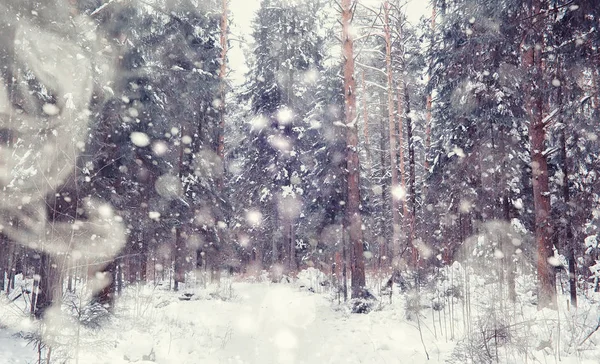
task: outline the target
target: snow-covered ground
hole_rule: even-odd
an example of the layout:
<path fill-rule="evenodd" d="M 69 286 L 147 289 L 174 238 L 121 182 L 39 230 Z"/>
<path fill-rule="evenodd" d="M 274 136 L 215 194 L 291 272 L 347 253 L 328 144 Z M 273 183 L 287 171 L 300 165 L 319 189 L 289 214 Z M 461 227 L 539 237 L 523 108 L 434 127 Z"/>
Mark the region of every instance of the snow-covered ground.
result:
<path fill-rule="evenodd" d="M 489 308 L 483 300 L 473 300 L 470 326 L 465 311 L 467 306 L 456 300 L 453 305 L 437 311 L 433 309 L 436 295 L 433 291 L 423 293 L 420 298 L 421 316 L 410 315 L 410 295 L 395 292 L 392 304 L 386 296 L 376 302 L 376 309 L 368 314 L 350 314 L 348 304 L 339 303 L 331 288 L 322 285 L 309 274 L 289 283 L 274 283 L 258 279 L 254 281 L 226 278 L 221 284 L 188 288 L 178 293 L 166 290 L 161 286 L 130 286 L 119 299 L 115 315 L 98 328 L 92 325 L 83 326 L 76 338 L 70 330 L 64 330 L 64 338 L 57 339 L 51 363 L 62 363 L 65 357 L 71 357 L 69 362 L 90 363 L 239 363 L 258 364 L 281 363 L 297 364 L 322 363 L 483 363 L 486 355 L 491 353 L 504 363 L 534 362 L 591 364 L 600 362 L 600 351 L 596 348 L 594 336 L 586 339 L 598 318 L 598 308 L 591 305 L 583 306 L 575 316 L 563 306 L 560 316 L 554 311 L 538 313 L 534 306 L 522 303 L 517 310 L 512 306 L 510 318 L 486 317 Z M 23 308 L 25 301 L 18 300 L 9 305 L 4 297 L 0 310 L 0 363 L 37 363 L 37 346 L 13 335 L 34 331 L 37 326 L 26 318 Z M 503 322 L 503 326 L 496 323 L 495 336 L 482 341 L 480 334 L 494 322 Z M 184 293 L 193 293 L 189 301 L 180 300 Z M 502 327 L 517 327 L 505 335 Z M 472 290 L 483 297 L 485 291 Z M 483 284 L 481 290 L 492 286 Z M 559 331 L 561 340 L 555 340 Z"/>
<path fill-rule="evenodd" d="M 123 300 L 131 303 L 122 309 L 129 319 L 115 321 L 107 330 L 119 344 L 100 362 L 92 351 L 90 356 L 82 355 L 85 362 L 122 363 L 150 358 L 159 363 L 293 363 L 297 364 L 324 363 L 396 363 L 400 362 L 423 363 L 428 362 L 420 340 L 416 323 L 405 321 L 400 310 L 377 311 L 367 315 L 351 314 L 343 307 L 337 307 L 337 300 L 333 304 L 329 295 L 313 293 L 291 284 L 245 283 L 241 282 L 232 285 L 230 294 L 214 286 L 213 296 L 197 294 L 189 301 L 179 301 L 175 293 L 147 289 L 135 292 Z M 423 332 L 433 362 L 443 362 L 443 354 L 453 345 L 433 339 L 433 332 Z M 130 304 L 140 300 L 144 303 L 140 305 Z"/>
<path fill-rule="evenodd" d="M 27 347 L 27 342 L 21 339 L 17 339 L 14 335 L 16 335 L 15 332 L 4 327 L 5 328 L 0 328 L 0 363 L 12 364 L 19 363 L 27 363 L 32 361 L 32 349 Z"/>

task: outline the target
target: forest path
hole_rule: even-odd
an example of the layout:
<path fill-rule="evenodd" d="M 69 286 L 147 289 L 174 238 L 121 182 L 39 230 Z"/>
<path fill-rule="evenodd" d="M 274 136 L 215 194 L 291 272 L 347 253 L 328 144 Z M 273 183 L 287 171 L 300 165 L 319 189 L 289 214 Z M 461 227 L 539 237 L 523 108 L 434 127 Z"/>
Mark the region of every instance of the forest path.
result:
<path fill-rule="evenodd" d="M 128 289 L 117 306 L 116 317 L 91 336 L 82 339 L 79 356 L 81 363 L 113 364 L 117 363 L 204 364 L 260 364 L 417 363 L 443 363 L 455 344 L 436 339 L 422 321 L 423 335 L 431 360 L 427 361 L 415 322 L 407 321 L 404 316 L 404 302 L 396 295 L 394 304 L 368 314 L 349 314 L 344 306 L 332 303 L 327 294 L 310 292 L 293 284 L 273 284 L 264 283 L 233 283 L 231 291 L 225 285 L 192 290 L 195 294 L 190 301 L 178 301 L 180 294 L 170 291 L 153 289 L 149 286 Z M 31 362 L 35 356 L 31 346 L 23 347 L 26 342 L 10 337 L 8 330 L 0 330 L 0 364 Z"/>
<path fill-rule="evenodd" d="M 348 314 L 342 310 L 335 310 L 325 295 L 316 294 L 298 289 L 291 285 L 241 284 L 235 284 L 234 289 L 240 295 L 239 310 L 230 318 L 232 330 L 229 339 L 217 354 L 223 362 L 246 363 L 275 363 L 298 364 L 323 363 L 420 363 L 443 362 L 445 358 L 438 355 L 440 351 L 432 334 L 425 328 L 423 334 L 432 360 L 427 361 L 420 339 L 416 323 L 406 321 L 400 314 L 403 310 L 397 309 L 374 312 L 368 315 Z"/>

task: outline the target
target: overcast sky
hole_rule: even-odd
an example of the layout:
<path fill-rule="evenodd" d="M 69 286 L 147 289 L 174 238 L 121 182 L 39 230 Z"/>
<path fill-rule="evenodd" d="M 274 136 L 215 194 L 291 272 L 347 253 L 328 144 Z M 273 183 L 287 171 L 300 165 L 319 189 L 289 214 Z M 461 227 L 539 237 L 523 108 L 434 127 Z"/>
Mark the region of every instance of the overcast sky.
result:
<path fill-rule="evenodd" d="M 246 42 L 251 41 L 251 24 L 261 0 L 230 0 L 230 9 L 233 19 L 231 39 L 231 43 L 232 47 L 229 53 L 229 66 L 231 69 L 231 79 L 236 84 L 242 83 L 244 75 L 248 70 L 244 60 L 244 55 L 240 46 L 240 42 Z M 406 9 L 409 22 L 416 23 L 421 16 L 428 13 L 428 0 L 408 0 Z M 381 0 L 361 0 L 364 2 L 378 4 Z"/>

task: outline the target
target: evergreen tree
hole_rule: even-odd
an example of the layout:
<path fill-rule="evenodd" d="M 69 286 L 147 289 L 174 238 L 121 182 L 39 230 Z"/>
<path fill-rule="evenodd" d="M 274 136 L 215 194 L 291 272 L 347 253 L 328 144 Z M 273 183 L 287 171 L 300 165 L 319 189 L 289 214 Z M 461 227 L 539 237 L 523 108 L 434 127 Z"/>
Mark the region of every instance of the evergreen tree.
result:
<path fill-rule="evenodd" d="M 301 217 L 304 204 L 302 196 L 304 192 L 303 179 L 308 167 L 303 163 L 306 140 L 305 133 L 310 127 L 310 120 L 306 117 L 314 102 L 314 87 L 322 67 L 322 40 L 318 32 L 319 24 L 314 15 L 320 6 L 318 2 L 303 3 L 265 0 L 258 11 L 254 31 L 255 47 L 253 51 L 253 62 L 243 97 L 250 102 L 252 113 L 252 122 L 247 125 L 249 134 L 242 145 L 245 150 L 242 170 L 250 180 L 249 190 L 238 189 L 237 193 L 246 193 L 247 206 L 260 211 L 263 217 L 262 229 L 269 235 L 265 240 L 271 243 L 271 247 L 260 247 L 265 262 L 284 264 L 286 269 L 295 270 L 297 266 L 296 239 L 297 220 Z"/>

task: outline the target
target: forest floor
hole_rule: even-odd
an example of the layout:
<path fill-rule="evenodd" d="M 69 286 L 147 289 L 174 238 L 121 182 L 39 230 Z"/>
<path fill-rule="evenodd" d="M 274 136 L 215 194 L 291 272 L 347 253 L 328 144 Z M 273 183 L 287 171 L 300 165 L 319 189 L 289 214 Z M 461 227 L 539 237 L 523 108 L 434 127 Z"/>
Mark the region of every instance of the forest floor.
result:
<path fill-rule="evenodd" d="M 351 303 L 345 304 L 313 275 L 306 275 L 290 283 L 273 283 L 263 280 L 254 282 L 223 279 L 221 285 L 199 285 L 176 292 L 168 291 L 160 285 L 133 286 L 128 288 L 119 299 L 114 315 L 98 327 L 94 324 L 103 319 L 79 315 L 77 319 L 84 324 L 77 336 L 67 329 L 63 330 L 63 338 L 56 341 L 52 363 L 73 362 L 97 364 L 110 363 L 240 363 L 256 364 L 287 363 L 291 364 L 338 363 L 480 363 L 499 361 L 505 363 L 546 363 L 591 364 L 600 362 L 600 354 L 593 331 L 598 321 L 597 309 L 590 305 L 569 323 L 567 319 L 561 324 L 544 317 L 555 313 L 521 308 L 509 325 L 496 324 L 493 337 L 484 335 L 490 322 L 504 322 L 497 317 L 493 318 L 475 303 L 470 325 L 464 312 L 465 306 L 456 301 L 443 310 L 434 311 L 430 294 L 422 293 L 420 316 L 416 319 L 413 296 L 395 292 L 391 304 L 388 296 L 374 302 L 375 309 L 368 314 L 351 314 Z M 22 305 L 18 301 L 0 307 L 0 364 L 37 363 L 36 346 L 22 338 L 37 329 L 18 308 Z M 519 327 L 512 332 L 506 327 Z M 527 326 L 518 326 L 523 322 L 528 322 Z M 551 339 L 560 335 L 561 340 Z"/>

